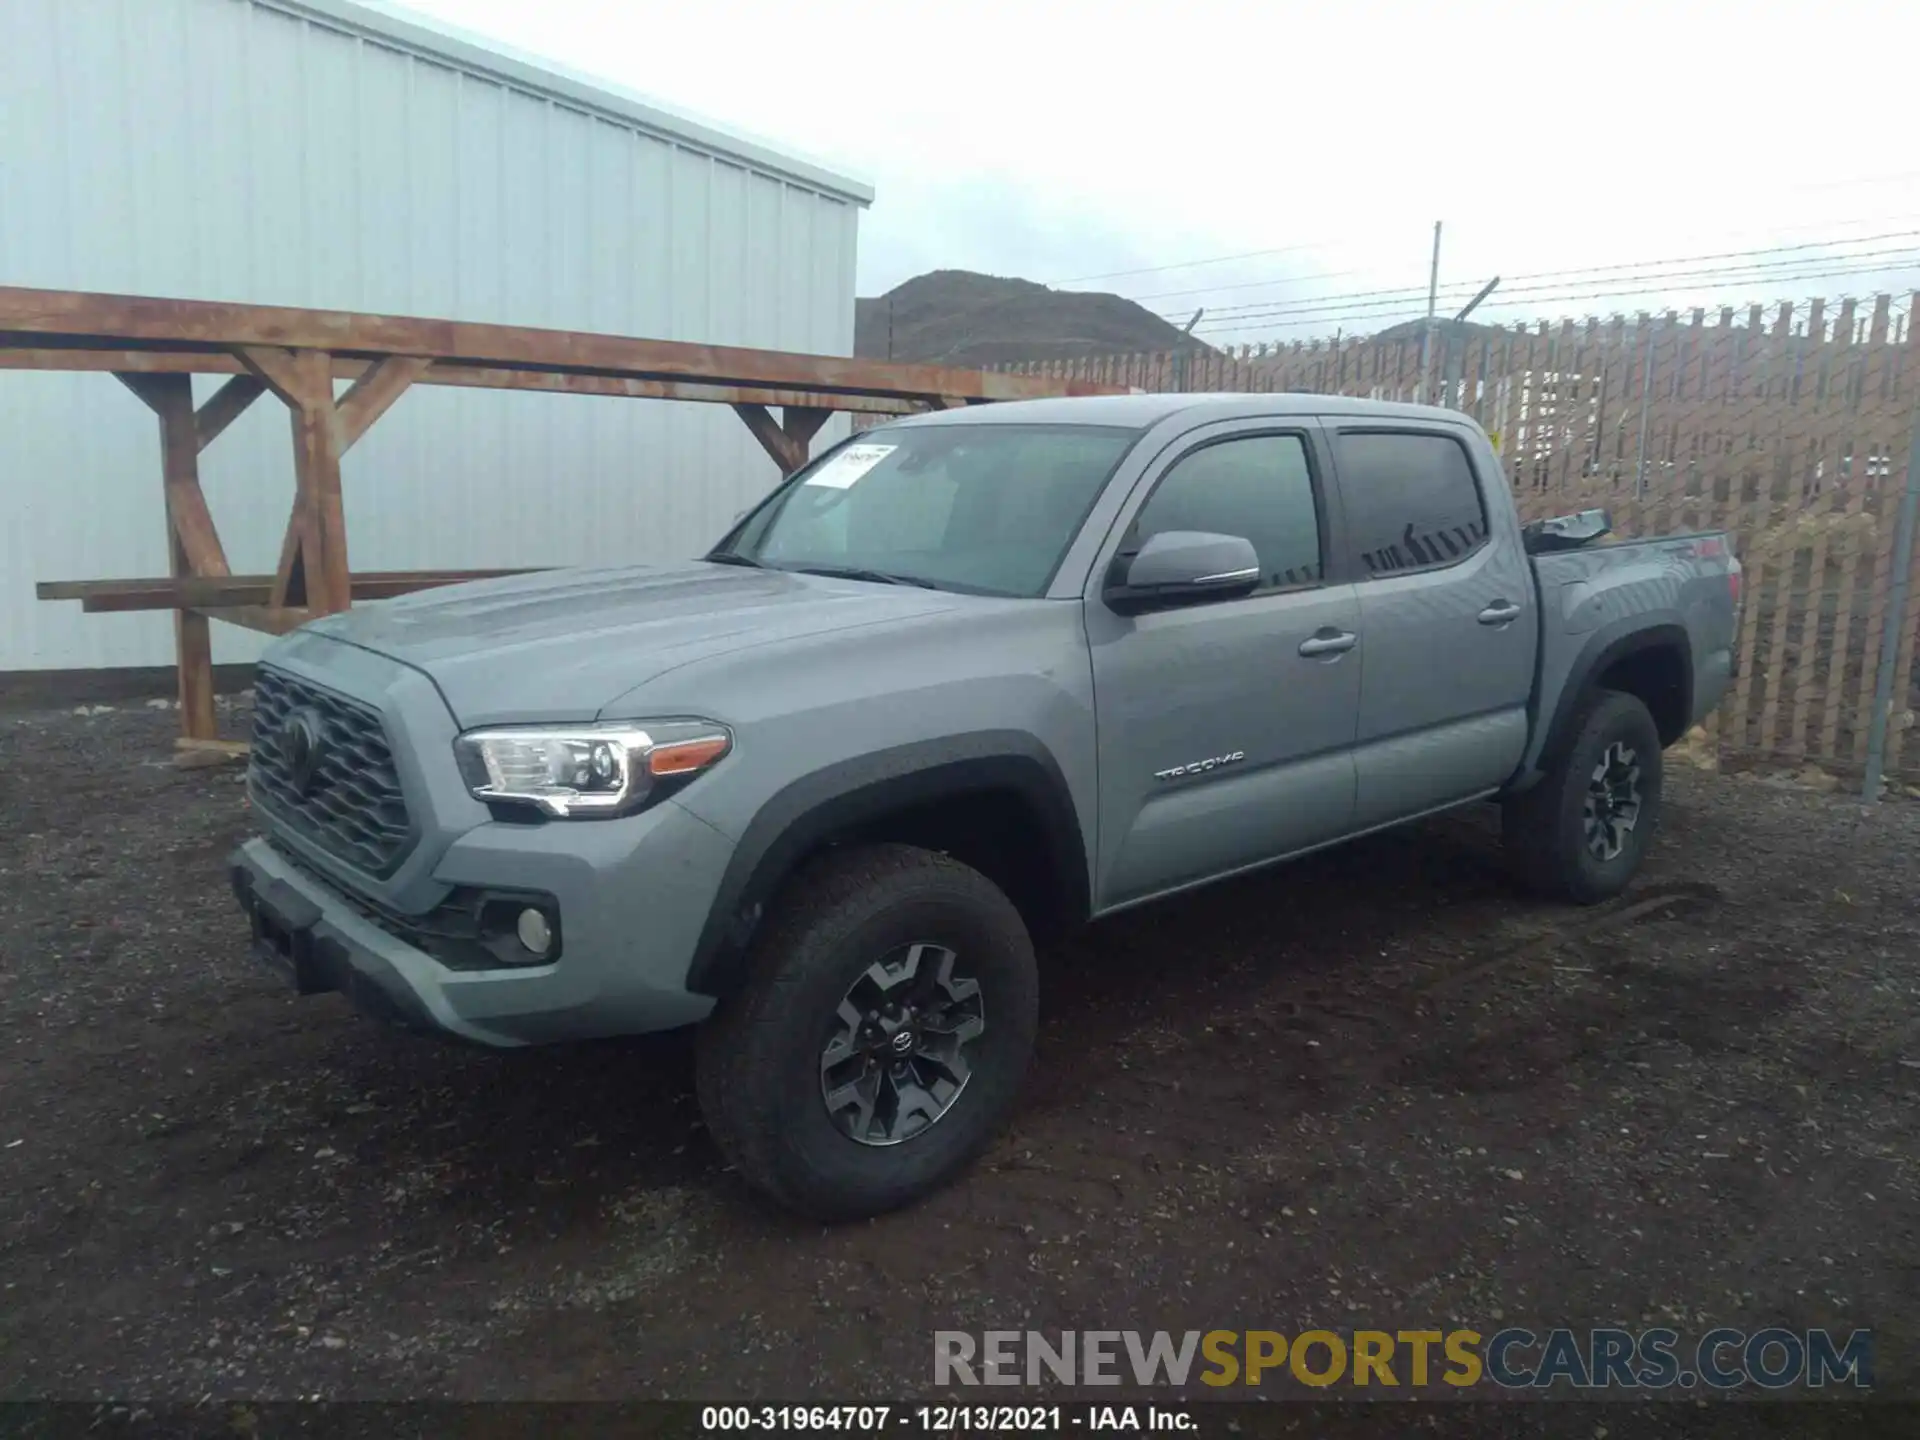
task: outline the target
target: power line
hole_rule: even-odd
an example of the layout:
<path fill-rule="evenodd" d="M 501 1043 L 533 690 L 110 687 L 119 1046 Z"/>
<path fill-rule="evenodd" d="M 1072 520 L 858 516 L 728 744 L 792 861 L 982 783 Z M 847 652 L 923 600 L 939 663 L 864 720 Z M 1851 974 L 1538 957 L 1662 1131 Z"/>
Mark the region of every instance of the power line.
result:
<path fill-rule="evenodd" d="M 1861 250 L 1843 255 L 1805 255 L 1737 265 L 1712 265 L 1703 269 L 1648 271 L 1642 275 L 1606 276 L 1586 275 L 1525 286 L 1501 286 L 1501 305 L 1526 295 L 1537 300 L 1556 300 L 1570 288 L 1581 290 L 1593 284 L 1626 284 L 1630 279 L 1648 282 L 1702 282 L 1706 280 L 1765 280 L 1776 273 L 1810 265 L 1838 265 L 1860 261 L 1882 261 L 1883 269 L 1893 269 L 1914 260 L 1914 246 L 1902 246 L 1896 250 Z M 1422 298 L 1414 291 L 1393 292 L 1356 292 L 1339 296 L 1313 296 L 1296 301 L 1221 311 L 1213 314 L 1213 324 L 1271 321 L 1343 309 L 1360 312 L 1403 308 Z M 1442 287 L 1442 294 L 1451 301 L 1469 294 L 1468 285 Z M 1622 290 L 1622 294 L 1645 294 L 1645 290 Z"/>
<path fill-rule="evenodd" d="M 1866 185 L 1920 179 L 1920 172 L 1906 172 L 1898 174 L 1860 177 L 1837 180 L 1799 182 L 1789 189 L 1796 191 L 1828 191 Z"/>
<path fill-rule="evenodd" d="M 1920 251 L 1907 249 L 1834 257 L 1826 261 L 1807 258 L 1783 264 L 1712 268 L 1627 278 L 1645 282 L 1636 288 L 1613 286 L 1596 290 L 1583 290 L 1579 281 L 1505 290 L 1498 308 L 1512 308 L 1513 300 L 1526 296 L 1531 303 L 1552 303 L 1572 299 L 1656 293 L 1677 285 L 1686 290 L 1731 283 L 1772 282 L 1797 278 L 1804 266 L 1833 266 L 1842 262 L 1871 261 L 1875 263 L 1854 266 L 1840 273 L 1861 274 L 1920 266 Z M 1226 319 L 1233 324 L 1283 323 L 1293 324 L 1338 310 L 1355 316 L 1409 308 L 1417 302 L 1412 298 L 1393 300 L 1373 300 L 1348 305 L 1336 302 Z"/>
<path fill-rule="evenodd" d="M 1172 291 L 1120 297 L 1139 303 L 1144 301 L 1255 288 L 1264 288 L 1275 285 L 1300 283 L 1304 280 L 1316 281 L 1375 272 L 1360 267 L 1342 271 L 1324 272 L 1304 277 L 1297 276 L 1281 279 L 1232 283 Z"/>
<path fill-rule="evenodd" d="M 1349 321 L 1377 321 L 1387 319 L 1388 315 L 1377 310 L 1321 314 L 1298 318 L 1280 317 L 1239 321 L 1211 332 L 1208 337 L 1265 330 L 1269 331 L 1306 325 L 1332 325 Z M 1903 263 L 1882 262 L 1852 267 L 1823 267 L 1758 277 L 1771 283 L 1787 283 L 1870 274 L 1884 274 L 1892 270 L 1910 269 L 1920 272 L 1920 253 Z M 1670 287 L 1664 280 L 1647 285 L 1535 296 L 1533 303 L 1561 303 L 1598 299 L 1614 299 L 1659 293 Z M 1730 283 L 1744 283 L 1737 278 Z"/>
<path fill-rule="evenodd" d="M 1873 274 L 1920 268 L 1920 252 L 1908 252 L 1899 257 L 1841 269 L 1827 267 L 1808 272 L 1797 270 L 1757 273 L 1741 271 L 1703 272 L 1693 277 L 1648 277 L 1644 283 L 1589 289 L 1560 287 L 1518 291 L 1502 298 L 1493 308 L 1511 311 L 1519 305 L 1555 305 L 1575 301 L 1660 294 L 1671 290 L 1694 294 L 1703 290 L 1725 290 L 1728 286 L 1783 283 L 1826 274 Z M 1335 304 L 1272 315 L 1232 318 L 1209 328 L 1208 333 L 1240 332 L 1251 329 L 1297 326 L 1347 320 L 1389 320 L 1396 315 L 1410 315 L 1424 307 L 1417 300 L 1394 302 L 1371 302 L 1349 306 Z"/>
<path fill-rule="evenodd" d="M 1288 246 L 1049 281 L 1049 285 L 1062 286 L 1144 274 L 1153 274 L 1342 245 L 1363 237 L 1349 235 L 1302 242 Z M 1790 234 L 1829 229 L 1836 226 L 1881 224 L 1920 218 L 1914 215 L 1874 216 L 1816 222 L 1800 225 L 1729 232 L 1731 236 L 1762 234 Z M 1830 181 L 1806 185 L 1788 185 L 1784 188 L 1789 193 L 1804 189 L 1838 188 Z M 1915 177 L 1906 175 L 1865 178 L 1840 184 L 1864 184 Z M 1288 278 L 1264 282 L 1245 282 L 1237 288 L 1248 288 L 1259 285 L 1292 283 Z M 1172 298 L 1172 292 L 1155 295 L 1123 297 L 1133 299 Z M 1380 230 L 1368 232 L 1364 238 L 1378 241 Z M 1833 243 L 1846 243 L 1845 236 Z"/>
<path fill-rule="evenodd" d="M 1237 322 L 1205 333 L 1203 340 L 1259 332 L 1275 332 L 1311 327 L 1358 325 L 1382 325 L 1408 323 L 1418 318 L 1416 307 L 1406 306 L 1398 310 L 1340 311 L 1297 317 L 1280 317 Z M 1592 301 L 1612 301 L 1662 293 L 1668 287 L 1656 285 L 1543 295 L 1529 302 L 1537 306 L 1555 306 Z M 1883 275 L 1900 268 L 1920 271 L 1920 256 L 1901 268 L 1882 264 L 1837 269 L 1821 269 L 1764 277 L 1775 283 L 1795 283 L 1859 275 Z M 1727 284 L 1749 283 L 1735 279 L 1716 288 L 1724 289 Z M 1691 306 L 1672 305 L 1669 309 L 1695 308 Z M 1489 319 L 1486 324 L 1498 326 L 1501 322 Z M 1890 289 L 1920 288 L 1895 285 Z M 1503 308 L 1510 311 L 1517 307 L 1510 303 Z"/>
<path fill-rule="evenodd" d="M 1581 276 L 1649 268 L 1674 264 L 1689 264 L 1708 260 L 1731 259 L 1809 250 L 1825 249 L 1841 245 L 1877 243 L 1884 240 L 1907 239 L 1920 235 L 1920 231 L 1908 230 L 1862 236 L 1805 242 L 1794 245 L 1777 245 L 1739 251 L 1721 252 L 1656 260 L 1647 260 L 1600 266 L 1578 267 L 1566 270 L 1536 272 L 1512 276 L 1516 280 L 1546 279 L 1561 276 Z"/>
<path fill-rule="evenodd" d="M 1235 316 L 1283 313 L 1302 308 L 1311 308 L 1323 302 L 1373 301 L 1386 304 L 1411 303 L 1415 300 L 1424 300 L 1426 287 L 1405 287 L 1401 288 L 1347 292 L 1336 291 L 1302 296 L 1286 301 L 1266 301 L 1244 306 L 1222 307 L 1214 312 L 1216 320 Z M 1444 299 L 1456 293 L 1463 296 L 1471 294 L 1473 287 L 1469 281 L 1440 285 L 1440 294 Z M 1168 320 L 1175 317 L 1161 312 L 1153 312 Z"/>
<path fill-rule="evenodd" d="M 1047 282 L 1054 287 L 1136 275 L 1162 273 L 1172 270 L 1199 268 L 1210 265 L 1298 252 L 1341 244 L 1356 237 L 1349 236 L 1303 242 L 1288 246 L 1214 257 L 1070 278 Z"/>
<path fill-rule="evenodd" d="M 1920 249 L 1906 252 L 1884 252 L 1894 258 L 1874 259 L 1872 263 L 1836 265 L 1806 259 L 1790 272 L 1751 275 L 1729 270 L 1720 282 L 1682 286 L 1681 290 L 1724 289 L 1729 285 L 1792 283 L 1808 280 L 1863 275 L 1882 275 L 1906 271 L 1920 272 Z M 1654 282 L 1629 289 L 1609 288 L 1578 293 L 1562 293 L 1539 296 L 1529 303 L 1549 303 L 1658 294 L 1669 287 L 1670 277 L 1647 277 Z M 1843 261 L 1870 258 L 1841 256 L 1835 259 Z M 1512 307 L 1505 302 L 1497 302 L 1492 308 Z M 1710 308 L 1703 305 L 1685 308 Z M 1894 286 L 1894 290 L 1912 287 Z"/>
<path fill-rule="evenodd" d="M 1732 268 L 1759 268 L 1767 263 L 1787 265 L 1830 260 L 1848 260 L 1893 252 L 1839 252 L 1834 247 L 1920 238 L 1920 229 L 1857 237 L 1844 241 L 1827 241 L 1727 252 L 1514 275 L 1503 281 L 1503 294 L 1528 293 L 1545 287 L 1511 283 L 1537 280 L 1568 284 L 1617 275 L 1621 279 L 1652 278 L 1622 273 L 1636 271 L 1684 274 L 1689 272 L 1668 272 L 1666 267 L 1712 260 L 1773 256 L 1794 256 L 1771 262 L 1755 259 L 1752 265 Z M 1285 313 L 1327 301 L 1341 302 L 1376 299 L 1384 305 L 1424 297 L 1425 287 L 1401 287 L 1368 291 L 1328 293 L 1214 309 L 1215 320 L 1238 316 L 1249 317 Z M 1476 283 L 1469 281 L 1441 287 L 1444 295 L 1469 295 Z M 1827 255 L 1794 254 L 1810 250 L 1827 250 Z"/>

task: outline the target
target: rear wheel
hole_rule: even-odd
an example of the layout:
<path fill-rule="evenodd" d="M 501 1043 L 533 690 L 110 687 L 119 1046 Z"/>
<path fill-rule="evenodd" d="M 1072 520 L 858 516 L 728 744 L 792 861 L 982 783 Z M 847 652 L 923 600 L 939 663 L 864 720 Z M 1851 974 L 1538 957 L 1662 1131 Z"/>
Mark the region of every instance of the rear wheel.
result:
<path fill-rule="evenodd" d="M 756 939 L 747 981 L 700 1034 L 697 1078 L 702 1108 L 716 1142 L 747 1180 L 790 1207 L 823 1220 L 854 1219 L 903 1205 L 948 1181 L 986 1146 L 1011 1107 L 1030 1056 L 1037 1019 L 1037 969 L 1026 928 L 1006 896 L 981 874 L 945 855 L 906 846 L 881 845 L 831 853 L 796 875 Z"/>
<path fill-rule="evenodd" d="M 1638 870 L 1659 817 L 1663 758 L 1659 732 L 1643 701 L 1623 692 L 1599 691 L 1575 724 L 1573 738 L 1534 786 L 1503 806 L 1504 842 L 1524 880 L 1540 892 L 1586 905 L 1620 894 Z"/>

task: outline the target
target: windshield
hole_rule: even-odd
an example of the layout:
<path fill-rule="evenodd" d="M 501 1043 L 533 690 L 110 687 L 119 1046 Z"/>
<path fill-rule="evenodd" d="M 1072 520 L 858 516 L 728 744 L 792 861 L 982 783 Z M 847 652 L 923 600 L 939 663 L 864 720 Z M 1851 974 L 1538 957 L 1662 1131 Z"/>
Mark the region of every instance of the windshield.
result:
<path fill-rule="evenodd" d="M 823 571 L 1000 596 L 1039 597 L 1092 505 L 1138 432 L 1108 427 L 971 424 L 890 429 L 838 449 L 776 493 L 715 552 L 715 558 L 739 557 L 771 568 Z"/>

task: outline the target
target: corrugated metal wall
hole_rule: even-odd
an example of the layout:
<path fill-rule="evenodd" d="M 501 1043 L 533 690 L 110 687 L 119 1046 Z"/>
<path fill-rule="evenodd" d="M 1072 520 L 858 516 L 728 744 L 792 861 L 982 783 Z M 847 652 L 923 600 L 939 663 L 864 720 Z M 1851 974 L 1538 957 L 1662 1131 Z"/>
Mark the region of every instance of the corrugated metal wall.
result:
<path fill-rule="evenodd" d="M 850 355 L 858 203 L 631 120 L 418 52 L 385 33 L 299 12 L 291 0 L 5 0 L 0 5 L 0 283 L 424 315 Z M 346 458 L 343 481 L 355 569 L 563 564 L 672 559 L 696 552 L 777 475 L 737 418 L 723 406 L 416 388 Z M 83 616 L 76 604 L 36 602 L 34 580 L 165 574 L 166 556 L 155 425 L 145 408 L 109 376 L 0 372 L 0 670 L 170 663 L 172 626 L 166 615 Z M 264 399 L 203 456 L 204 485 L 236 573 L 272 570 L 293 491 L 285 409 Z M 252 659 L 259 637 L 216 625 L 216 660 Z"/>

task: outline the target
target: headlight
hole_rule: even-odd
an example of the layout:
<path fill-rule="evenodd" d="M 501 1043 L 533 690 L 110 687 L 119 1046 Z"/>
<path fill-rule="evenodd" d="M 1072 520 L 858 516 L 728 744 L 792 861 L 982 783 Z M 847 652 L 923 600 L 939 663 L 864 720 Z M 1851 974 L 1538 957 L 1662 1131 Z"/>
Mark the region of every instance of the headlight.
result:
<path fill-rule="evenodd" d="M 619 722 L 567 727 L 505 727 L 469 732 L 454 742 L 460 769 L 472 794 L 482 800 L 526 803 L 556 817 L 601 817 L 625 814 L 640 807 L 660 786 L 680 783 L 716 763 L 730 749 L 732 736 L 725 726 L 699 719 L 658 722 Z"/>

